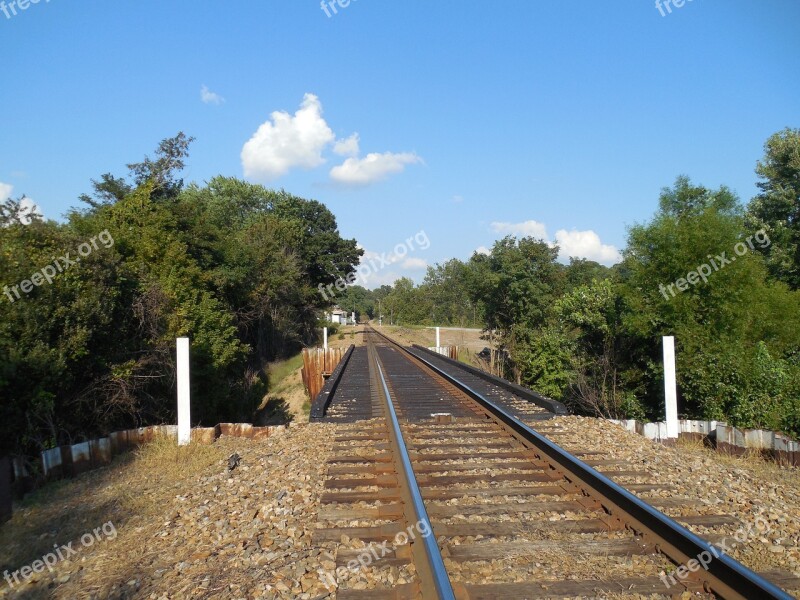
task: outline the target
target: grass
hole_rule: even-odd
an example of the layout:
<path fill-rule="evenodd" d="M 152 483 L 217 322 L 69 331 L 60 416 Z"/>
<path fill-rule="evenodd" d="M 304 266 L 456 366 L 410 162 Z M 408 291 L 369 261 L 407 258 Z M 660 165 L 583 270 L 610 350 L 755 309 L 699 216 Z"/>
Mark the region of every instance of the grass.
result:
<path fill-rule="evenodd" d="M 163 521 L 165 507 L 170 505 L 177 490 L 186 488 L 203 475 L 213 472 L 215 464 L 222 468 L 227 454 L 215 444 L 208 446 L 195 444 L 179 447 L 175 439 L 163 435 L 134 451 L 117 456 L 109 466 L 83 474 L 76 478 L 51 483 L 37 490 L 16 506 L 12 520 L 0 527 L 0 571 L 18 569 L 50 552 L 55 544 L 62 545 L 72 542 L 79 549 L 78 541 L 82 535 L 110 522 L 120 534 L 120 542 L 133 554 L 147 553 L 148 536 L 140 531 L 155 528 Z M 109 576 L 127 569 L 127 564 L 117 564 L 106 559 L 103 572 Z M 51 597 L 48 589 L 26 589 L 26 599 Z M 98 543 L 94 549 L 82 549 L 78 560 L 96 551 L 103 553 L 112 547 Z"/>
<path fill-rule="evenodd" d="M 268 366 L 268 382 L 269 386 L 268 393 L 276 393 L 281 391 L 281 384 L 298 369 L 303 366 L 302 352 L 298 354 L 288 359 L 271 363 Z"/>
<path fill-rule="evenodd" d="M 156 436 L 152 441 L 136 450 L 134 454 L 135 458 L 130 470 L 133 476 L 139 474 L 151 478 L 154 471 L 159 477 L 171 481 L 183 479 L 204 471 L 221 459 L 223 455 L 216 445 L 204 445 L 195 443 L 179 447 L 174 437 L 167 436 Z"/>
<path fill-rule="evenodd" d="M 267 364 L 268 382 L 268 390 L 263 398 L 254 418 L 254 424 L 261 426 L 267 426 L 287 423 L 302 415 L 303 412 L 310 413 L 310 405 L 308 412 L 302 407 L 302 397 L 306 395 L 299 372 L 303 364 L 302 351 L 288 359 Z"/>
<path fill-rule="evenodd" d="M 701 440 L 682 437 L 677 440 L 676 445 L 682 452 L 702 454 L 730 468 L 741 468 L 749 471 L 756 477 L 767 480 L 780 480 L 787 481 L 792 480 L 800 484 L 800 468 L 780 465 L 769 458 L 765 458 L 758 450 L 748 449 L 745 454 L 739 456 L 723 453 L 719 453 L 705 445 Z"/>

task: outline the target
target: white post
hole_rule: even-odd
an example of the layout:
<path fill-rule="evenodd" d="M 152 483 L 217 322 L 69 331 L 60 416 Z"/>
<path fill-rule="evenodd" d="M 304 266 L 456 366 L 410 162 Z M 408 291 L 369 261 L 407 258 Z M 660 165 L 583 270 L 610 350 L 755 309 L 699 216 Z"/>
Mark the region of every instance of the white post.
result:
<path fill-rule="evenodd" d="M 663 336 L 663 343 L 664 382 L 665 390 L 666 418 L 667 438 L 675 439 L 679 437 L 677 410 L 676 369 L 674 336 Z"/>
<path fill-rule="evenodd" d="M 328 328 L 324 326 L 323 330 L 324 338 L 324 349 L 327 350 L 328 348 Z"/>
<path fill-rule="evenodd" d="M 436 327 L 436 346 L 437 350 L 441 347 L 440 340 L 440 328 L 438 327 Z"/>
<path fill-rule="evenodd" d="M 189 338 L 177 338 L 177 383 L 178 405 L 178 444 L 182 446 L 190 443 L 191 437 L 190 392 L 190 368 L 189 364 L 190 350 L 190 345 Z"/>

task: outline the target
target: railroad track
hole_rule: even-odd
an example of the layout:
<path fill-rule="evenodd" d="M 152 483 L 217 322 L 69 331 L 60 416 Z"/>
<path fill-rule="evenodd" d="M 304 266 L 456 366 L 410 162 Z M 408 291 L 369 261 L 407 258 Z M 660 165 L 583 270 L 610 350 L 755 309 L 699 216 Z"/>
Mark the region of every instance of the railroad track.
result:
<path fill-rule="evenodd" d="M 686 591 L 708 597 L 762 599 L 792 597 L 710 545 L 715 536 L 703 540 L 686 530 L 683 525 L 713 527 L 735 523 L 728 515 L 681 515 L 677 523 L 658 510 L 677 505 L 668 498 L 653 498 L 653 507 L 634 495 L 663 490 L 666 486 L 636 482 L 647 475 L 597 453 L 569 453 L 543 436 L 556 403 L 539 407 L 419 349 L 409 350 L 370 329 L 366 349 L 349 357 L 321 411 L 342 424 L 330 464 L 315 537 L 318 542 L 344 541 L 357 546 L 339 551 L 335 558 L 339 583 L 337 598 L 446 598 L 473 599 L 678 597 Z M 365 575 L 388 566 L 392 574 L 377 587 Z M 771 579 L 800 589 L 800 583 L 789 574 L 769 573 Z M 672 573 L 685 564 L 685 579 Z M 692 503 L 680 499 L 682 509 Z M 624 480 L 625 489 L 613 480 Z"/>

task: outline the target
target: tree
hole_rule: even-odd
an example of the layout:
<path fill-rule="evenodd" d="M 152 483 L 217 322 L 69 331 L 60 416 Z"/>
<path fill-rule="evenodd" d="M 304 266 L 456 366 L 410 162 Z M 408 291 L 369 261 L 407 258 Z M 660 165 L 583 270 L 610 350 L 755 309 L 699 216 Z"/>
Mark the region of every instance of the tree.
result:
<path fill-rule="evenodd" d="M 473 276 L 473 286 L 486 311 L 487 327 L 501 331 L 510 342 L 516 330 L 523 329 L 530 330 L 545 324 L 551 303 L 561 289 L 563 274 L 556 262 L 558 247 L 552 247 L 545 241 L 527 237 L 519 239 L 509 236 L 496 242 L 490 256 L 474 255 L 475 272 Z"/>
<path fill-rule="evenodd" d="M 644 416 L 644 410 L 635 393 L 635 383 L 627 380 L 627 374 L 624 370 L 625 356 L 629 350 L 623 328 L 623 320 L 626 308 L 618 290 L 618 285 L 610 279 L 595 279 L 590 284 L 577 287 L 564 295 L 556 302 L 555 309 L 559 324 L 567 331 L 573 352 L 570 358 L 574 377 L 565 395 L 565 400 L 581 412 L 608 418 L 640 418 Z"/>
<path fill-rule="evenodd" d="M 565 270 L 565 276 L 566 286 L 568 290 L 582 286 L 589 285 L 596 280 L 603 280 L 610 277 L 612 270 L 595 261 L 586 259 L 573 257 Z"/>
<path fill-rule="evenodd" d="M 431 324 L 463 326 L 474 324 L 478 315 L 476 303 L 471 297 L 469 287 L 469 265 L 457 259 L 452 259 L 442 264 L 437 264 L 427 269 L 426 275 L 421 287 L 421 293 L 432 307 Z"/>
<path fill-rule="evenodd" d="M 636 340 L 628 354 L 633 369 L 642 375 L 640 397 L 661 398 L 661 361 L 658 341 L 662 335 L 675 335 L 678 346 L 678 383 L 684 414 L 694 417 L 715 418 L 756 413 L 742 407 L 748 400 L 748 382 L 743 365 L 755 359 L 759 342 L 763 342 L 771 354 L 782 356 L 795 351 L 800 339 L 800 313 L 797 294 L 789 291 L 783 284 L 770 281 L 763 259 L 755 250 L 758 245 L 745 229 L 742 209 L 733 194 L 725 187 L 715 191 L 693 185 L 684 177 L 677 179 L 675 186 L 662 192 L 660 209 L 651 223 L 630 228 L 623 270 L 625 276 L 621 292 L 626 305 L 625 332 Z M 660 404 L 651 404 L 647 409 L 652 416 L 664 414 Z M 737 424 L 751 426 L 767 424 L 762 422 L 732 420 Z"/>
<path fill-rule="evenodd" d="M 21 225 L 19 201 L 9 201 L 0 208 L 0 275 L 7 282 L 21 282 L 51 262 L 103 232 L 112 243 L 97 248 L 77 264 L 19 298 L 0 296 L 0 427 L 1 450 L 32 454 L 45 448 L 136 426 L 174 421 L 175 337 L 188 335 L 192 340 L 193 419 L 205 424 L 250 420 L 264 393 L 265 363 L 315 341 L 320 308 L 327 305 L 314 284 L 353 272 L 360 252 L 354 241 L 340 238 L 333 215 L 321 204 L 231 178 L 216 177 L 204 187 L 192 185 L 185 189 L 179 176 L 191 139 L 181 135 L 160 143 L 155 158 L 131 166 L 133 184 L 106 174 L 95 185 L 95 196 L 87 209 L 70 211 L 68 221 L 61 224 L 34 219 L 30 225 Z"/>
<path fill-rule="evenodd" d="M 785 282 L 794 290 L 800 289 L 800 129 L 787 129 L 768 138 L 764 148 L 765 152 L 764 158 L 757 165 L 756 172 L 761 179 L 757 185 L 762 192 L 752 199 L 748 208 L 748 223 L 751 233 L 764 229 L 772 243 L 758 250 L 766 257 L 770 273 L 775 277 Z"/>
<path fill-rule="evenodd" d="M 468 278 L 475 300 L 479 301 L 484 311 L 487 329 L 497 332 L 499 345 L 509 352 L 512 358 L 510 375 L 518 382 L 524 380 L 535 386 L 539 383 L 550 385 L 553 381 L 560 380 L 560 376 L 544 378 L 537 374 L 547 371 L 535 368 L 548 348 L 541 345 L 544 340 L 550 340 L 553 336 L 545 336 L 545 330 L 552 316 L 552 304 L 563 288 L 563 270 L 556 262 L 559 248 L 550 246 L 547 242 L 528 237 L 518 239 L 510 236 L 496 242 L 489 256 L 474 254 L 470 262 L 471 268 Z"/>

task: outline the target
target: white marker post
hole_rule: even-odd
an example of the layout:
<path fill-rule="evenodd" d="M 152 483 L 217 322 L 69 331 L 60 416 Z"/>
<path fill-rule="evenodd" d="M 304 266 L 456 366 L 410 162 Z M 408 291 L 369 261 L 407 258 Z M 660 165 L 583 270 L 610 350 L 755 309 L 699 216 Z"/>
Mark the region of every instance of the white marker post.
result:
<path fill-rule="evenodd" d="M 673 439 L 677 439 L 679 435 L 677 408 L 676 367 L 675 355 L 674 336 L 663 336 L 663 354 L 666 418 L 667 438 Z"/>
<path fill-rule="evenodd" d="M 438 353 L 438 349 L 441 347 L 440 340 L 440 328 L 438 327 L 436 327 L 436 344 L 437 351 Z"/>
<path fill-rule="evenodd" d="M 324 340 L 324 349 L 327 350 L 328 348 L 328 328 L 324 326 L 323 330 Z"/>
<path fill-rule="evenodd" d="M 181 446 L 189 444 L 191 439 L 190 393 L 190 343 L 189 338 L 177 338 L 177 383 L 178 405 L 178 444 Z"/>

